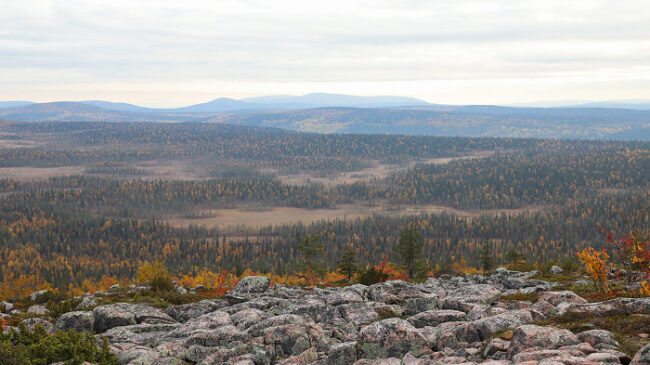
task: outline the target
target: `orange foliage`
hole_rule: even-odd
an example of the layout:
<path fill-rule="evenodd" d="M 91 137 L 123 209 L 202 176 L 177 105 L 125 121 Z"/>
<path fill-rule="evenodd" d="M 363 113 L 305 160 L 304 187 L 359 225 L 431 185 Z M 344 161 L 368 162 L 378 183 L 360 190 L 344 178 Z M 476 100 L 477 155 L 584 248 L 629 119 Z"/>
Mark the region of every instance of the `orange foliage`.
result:
<path fill-rule="evenodd" d="M 591 275 L 594 281 L 601 291 L 610 292 L 607 282 L 607 265 L 606 260 L 610 256 L 606 253 L 606 249 L 599 251 L 595 251 L 593 248 L 589 247 L 577 253 L 580 261 L 584 263 L 587 273 Z"/>

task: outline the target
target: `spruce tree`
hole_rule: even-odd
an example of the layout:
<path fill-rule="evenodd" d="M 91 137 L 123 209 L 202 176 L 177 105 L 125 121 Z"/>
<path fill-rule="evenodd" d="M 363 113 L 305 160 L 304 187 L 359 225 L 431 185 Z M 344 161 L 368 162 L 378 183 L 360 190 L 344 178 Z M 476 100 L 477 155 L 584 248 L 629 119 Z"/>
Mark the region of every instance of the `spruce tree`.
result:
<path fill-rule="evenodd" d="M 358 265 L 357 252 L 353 249 L 347 249 L 342 255 L 337 264 L 337 272 L 343 275 L 345 275 L 348 282 L 351 281 L 352 276 L 359 270 Z"/>
<path fill-rule="evenodd" d="M 307 234 L 303 239 L 303 241 L 299 244 L 297 246 L 301 253 L 302 258 L 302 262 L 297 265 L 305 274 L 311 278 L 314 275 L 322 275 L 326 269 L 322 266 L 322 262 L 324 251 L 324 247 L 321 241 L 320 235 L 314 235 L 314 236 Z"/>
<path fill-rule="evenodd" d="M 482 240 L 480 255 L 480 265 L 482 270 L 484 274 L 491 272 L 493 270 L 494 266 L 493 250 L 491 241 L 487 237 Z"/>
<path fill-rule="evenodd" d="M 401 231 L 398 245 L 393 249 L 399 258 L 400 266 L 406 273 L 407 277 L 410 279 L 422 278 L 426 276 L 427 266 L 422 254 L 424 242 L 420 240 L 420 235 L 414 222 L 410 222 L 405 229 Z"/>

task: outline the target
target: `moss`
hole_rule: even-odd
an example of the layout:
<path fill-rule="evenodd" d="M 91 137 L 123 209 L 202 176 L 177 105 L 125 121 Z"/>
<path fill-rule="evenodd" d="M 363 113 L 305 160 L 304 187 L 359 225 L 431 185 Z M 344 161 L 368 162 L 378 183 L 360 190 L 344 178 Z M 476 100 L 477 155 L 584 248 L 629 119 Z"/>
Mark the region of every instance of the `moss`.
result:
<path fill-rule="evenodd" d="M 514 293 L 516 294 L 504 295 L 499 297 L 500 302 L 501 301 L 512 301 L 510 300 L 519 301 L 528 301 L 534 303 L 537 301 L 540 296 L 540 293 L 532 293 L 528 294 L 518 293 Z"/>
<path fill-rule="evenodd" d="M 379 359 L 388 357 L 388 351 L 382 347 L 377 344 L 373 343 L 364 343 L 361 347 L 361 351 L 364 355 L 363 358 L 372 359 Z"/>
<path fill-rule="evenodd" d="M 650 339 L 645 339 L 638 336 L 641 333 L 650 333 L 650 315 L 621 315 L 602 317 L 594 317 L 593 315 L 566 314 L 561 316 L 557 316 L 547 320 L 538 321 L 534 324 L 543 325 L 551 325 L 556 327 L 568 329 L 575 333 L 578 333 L 591 328 L 595 328 L 607 330 L 614 334 L 621 347 L 621 351 L 631 357 L 642 347 L 650 343 Z"/>

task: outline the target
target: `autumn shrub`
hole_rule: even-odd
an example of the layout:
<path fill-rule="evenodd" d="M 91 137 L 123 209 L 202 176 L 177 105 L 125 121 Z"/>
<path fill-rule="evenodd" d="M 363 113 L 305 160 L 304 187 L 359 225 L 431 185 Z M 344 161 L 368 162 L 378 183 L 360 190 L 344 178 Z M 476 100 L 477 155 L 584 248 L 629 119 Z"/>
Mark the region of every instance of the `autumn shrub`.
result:
<path fill-rule="evenodd" d="M 585 270 L 592 278 L 597 289 L 601 291 L 608 292 L 609 288 L 607 281 L 608 266 L 606 261 L 609 257 L 605 249 L 598 251 L 594 250 L 591 246 L 576 254 L 585 266 Z"/>
<path fill-rule="evenodd" d="M 644 273 L 645 279 L 641 282 L 642 292 L 646 295 L 650 295 L 650 231 L 645 231 L 635 230 L 627 234 L 620 237 L 615 237 L 614 233 L 610 231 L 604 230 L 607 242 L 613 246 L 616 258 L 618 259 L 625 269 L 629 270 L 628 281 L 633 278 L 632 272 L 636 271 Z"/>
<path fill-rule="evenodd" d="M 53 334 L 48 334 L 42 326 L 38 325 L 31 331 L 21 324 L 17 331 L 12 329 L 7 332 L 0 333 L 0 364 L 23 365 L 43 365 L 58 362 L 64 362 L 68 364 L 81 364 L 85 361 L 100 365 L 116 365 L 117 361 L 115 355 L 110 352 L 107 339 L 103 338 L 101 346 L 96 346 L 95 339 L 92 334 L 84 333 L 79 333 L 75 331 L 58 331 Z"/>
<path fill-rule="evenodd" d="M 159 292 L 170 291 L 174 289 L 174 287 L 171 276 L 162 263 L 155 261 L 157 262 L 143 264 L 138 270 L 137 278 L 140 283 L 148 283 L 152 290 Z"/>

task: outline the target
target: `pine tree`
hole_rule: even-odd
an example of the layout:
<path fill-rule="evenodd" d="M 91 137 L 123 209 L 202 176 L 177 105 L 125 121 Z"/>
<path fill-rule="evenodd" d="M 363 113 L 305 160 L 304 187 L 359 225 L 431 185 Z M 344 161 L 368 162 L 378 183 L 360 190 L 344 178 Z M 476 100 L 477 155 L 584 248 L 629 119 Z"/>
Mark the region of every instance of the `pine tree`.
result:
<path fill-rule="evenodd" d="M 357 255 L 355 249 L 347 249 L 342 255 L 337 264 L 337 271 L 341 274 L 346 276 L 348 282 L 351 281 L 352 276 L 359 270 L 358 266 L 359 260 L 357 259 Z"/>
<path fill-rule="evenodd" d="M 406 274 L 409 279 L 421 278 L 425 276 L 427 267 L 422 253 L 424 244 L 424 242 L 420 240 L 420 235 L 414 222 L 411 222 L 405 229 L 401 231 L 398 245 L 394 249 L 399 258 L 400 265 L 403 270 L 405 270 Z"/>
<path fill-rule="evenodd" d="M 493 249 L 491 241 L 486 237 L 482 241 L 480 253 L 480 265 L 482 269 L 484 274 L 490 272 L 494 267 Z"/>
<path fill-rule="evenodd" d="M 302 258 L 302 262 L 297 265 L 302 270 L 311 282 L 316 275 L 322 275 L 325 270 L 321 263 L 323 258 L 324 250 L 320 235 L 314 235 L 314 236 L 307 234 L 303 239 L 302 243 L 298 244 L 297 247 L 300 250 Z"/>
<path fill-rule="evenodd" d="M 505 259 L 509 262 L 514 265 L 524 260 L 524 256 L 514 248 L 511 248 L 506 251 L 505 255 Z"/>

